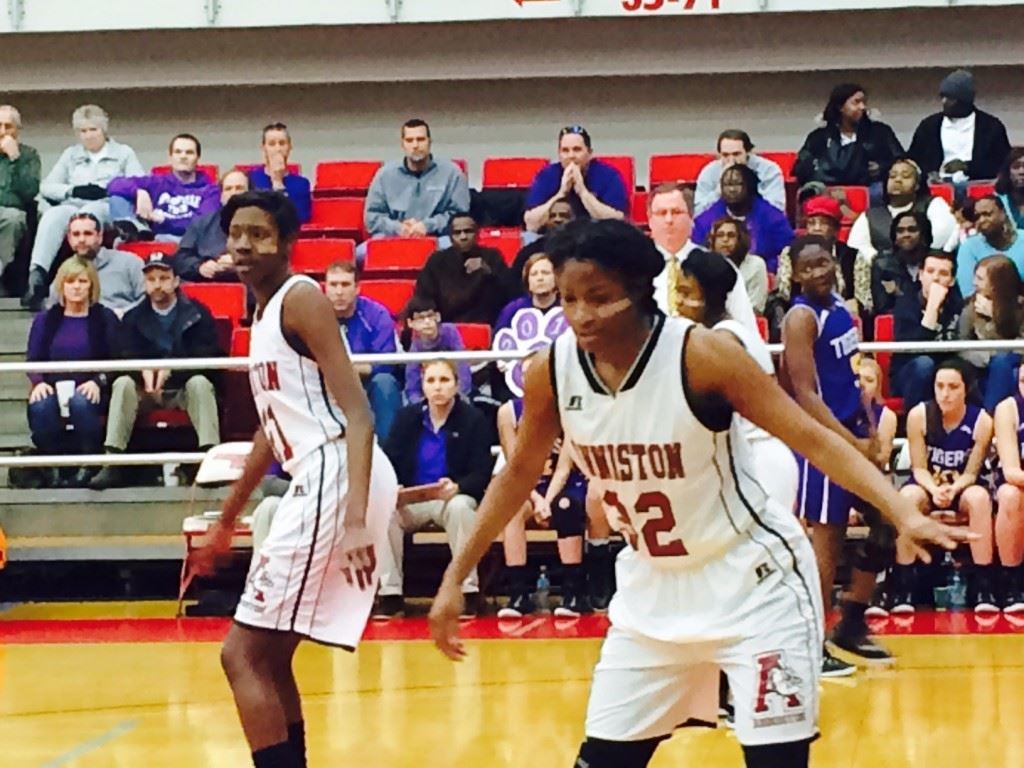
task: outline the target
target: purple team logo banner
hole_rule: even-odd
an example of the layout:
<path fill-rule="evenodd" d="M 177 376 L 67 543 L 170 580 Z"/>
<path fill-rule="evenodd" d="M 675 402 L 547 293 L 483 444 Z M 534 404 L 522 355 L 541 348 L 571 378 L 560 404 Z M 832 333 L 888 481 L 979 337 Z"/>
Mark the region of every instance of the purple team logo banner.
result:
<path fill-rule="evenodd" d="M 510 327 L 499 330 L 495 335 L 492 345 L 492 350 L 505 352 L 534 351 L 550 346 L 569 326 L 561 307 L 555 307 L 544 313 L 532 307 L 519 310 L 512 318 Z M 523 360 L 498 362 L 499 368 L 505 373 L 506 383 L 510 390 L 517 396 L 523 396 Z"/>

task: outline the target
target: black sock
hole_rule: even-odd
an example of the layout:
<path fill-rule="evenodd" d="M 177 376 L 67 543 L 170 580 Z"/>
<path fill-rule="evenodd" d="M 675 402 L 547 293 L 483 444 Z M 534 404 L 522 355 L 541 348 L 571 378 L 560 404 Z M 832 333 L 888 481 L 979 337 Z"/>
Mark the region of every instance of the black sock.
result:
<path fill-rule="evenodd" d="M 868 604 L 847 600 L 841 605 L 842 619 L 842 624 L 848 629 L 855 629 L 866 628 L 866 623 L 864 617 Z"/>
<path fill-rule="evenodd" d="M 520 566 L 507 566 L 507 570 L 509 575 L 509 586 L 511 597 L 516 597 L 530 592 L 531 586 L 527 566 L 524 565 Z"/>
<path fill-rule="evenodd" d="M 286 741 L 253 752 L 252 757 L 254 768 L 301 768 L 304 764 L 299 759 L 292 745 Z"/>
<path fill-rule="evenodd" d="M 582 594 L 582 585 L 583 579 L 582 566 L 579 564 L 562 564 L 563 582 L 563 597 L 567 598 L 570 596 Z"/>
<path fill-rule="evenodd" d="M 306 747 L 304 721 L 299 721 L 288 725 L 288 741 L 295 753 L 300 758 L 302 767 L 307 766 L 306 757 Z"/>

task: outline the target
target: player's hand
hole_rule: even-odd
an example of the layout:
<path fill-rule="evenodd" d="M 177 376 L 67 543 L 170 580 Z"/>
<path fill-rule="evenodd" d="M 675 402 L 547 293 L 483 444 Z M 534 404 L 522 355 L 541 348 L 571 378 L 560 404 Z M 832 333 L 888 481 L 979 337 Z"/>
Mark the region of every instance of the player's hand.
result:
<path fill-rule="evenodd" d="M 899 528 L 898 532 L 901 539 L 912 546 L 916 558 L 925 563 L 932 563 L 932 557 L 928 547 L 937 546 L 953 552 L 961 543 L 979 538 L 974 534 L 965 528 L 946 525 L 923 515 L 915 509 L 915 513 L 905 518 Z"/>
<path fill-rule="evenodd" d="M 357 586 L 361 591 L 372 587 L 373 581 L 373 575 L 376 569 L 377 561 L 372 537 L 364 523 L 354 524 L 345 522 L 340 544 L 340 564 L 342 572 L 350 586 Z"/>
<path fill-rule="evenodd" d="M 191 560 L 194 571 L 199 575 L 209 575 L 214 573 L 230 552 L 232 538 L 234 533 L 233 526 L 229 527 L 219 520 L 212 525 L 207 534 L 206 541 L 203 546 L 192 553 Z"/>
<path fill-rule="evenodd" d="M 534 517 L 537 523 L 546 526 L 552 515 L 552 511 L 549 503 L 546 498 L 535 492 L 533 492 L 531 496 Z"/>
<path fill-rule="evenodd" d="M 436 646 L 445 656 L 454 661 L 461 661 L 466 655 L 465 647 L 459 636 L 459 619 L 464 607 L 464 598 L 459 584 L 451 585 L 445 580 L 442 584 L 432 604 L 428 619 L 431 635 Z"/>

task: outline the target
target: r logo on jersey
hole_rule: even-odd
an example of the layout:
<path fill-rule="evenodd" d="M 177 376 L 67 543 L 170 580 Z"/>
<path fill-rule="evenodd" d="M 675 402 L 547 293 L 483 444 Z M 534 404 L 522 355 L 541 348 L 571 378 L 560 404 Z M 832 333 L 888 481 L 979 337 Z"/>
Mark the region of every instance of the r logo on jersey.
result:
<path fill-rule="evenodd" d="M 565 410 L 570 411 L 581 411 L 583 408 L 582 396 L 576 395 L 571 395 Z"/>
<path fill-rule="evenodd" d="M 808 717 L 801 696 L 803 680 L 793 672 L 781 650 L 755 656 L 754 665 L 758 675 L 754 705 L 752 711 L 755 729 L 802 721 Z"/>
<path fill-rule="evenodd" d="M 295 484 L 292 495 L 294 497 L 306 497 L 307 493 L 303 485 L 299 484 Z"/>

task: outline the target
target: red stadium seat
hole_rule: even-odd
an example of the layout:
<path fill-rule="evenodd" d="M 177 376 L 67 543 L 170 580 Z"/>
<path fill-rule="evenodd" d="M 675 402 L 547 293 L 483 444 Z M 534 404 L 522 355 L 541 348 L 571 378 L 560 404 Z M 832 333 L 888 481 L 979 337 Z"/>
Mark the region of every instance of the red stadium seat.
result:
<path fill-rule="evenodd" d="M 637 226 L 645 228 L 649 225 L 648 215 L 649 191 L 637 191 L 632 194 L 631 209 L 631 219 Z"/>
<path fill-rule="evenodd" d="M 468 176 L 468 165 L 466 160 L 461 158 L 452 158 L 451 160 L 455 165 L 459 167 L 464 175 Z"/>
<path fill-rule="evenodd" d="M 230 356 L 235 357 L 245 357 L 248 355 L 250 342 L 250 328 L 237 327 L 233 329 L 231 339 Z"/>
<path fill-rule="evenodd" d="M 847 243 L 852 227 L 851 225 L 844 225 L 839 228 L 838 237 L 839 241 L 843 243 Z"/>
<path fill-rule="evenodd" d="M 340 198 L 316 199 L 312 201 L 311 221 L 302 227 L 303 236 L 348 238 L 360 241 L 365 239 L 363 231 L 365 199 L 358 197 L 338 197 Z"/>
<path fill-rule="evenodd" d="M 773 161 L 779 165 L 786 181 L 796 181 L 792 175 L 792 171 L 797 159 L 798 153 L 794 152 L 758 152 L 757 154 L 762 158 Z"/>
<path fill-rule="evenodd" d="M 238 283 L 184 283 L 181 288 L 187 296 L 205 305 L 210 311 L 214 318 L 223 318 L 231 321 L 232 326 L 238 326 L 240 320 L 245 317 L 247 312 L 245 287 Z"/>
<path fill-rule="evenodd" d="M 462 338 L 464 345 L 467 350 L 489 350 L 491 346 L 491 328 L 488 324 L 468 323 L 457 323 L 456 326 Z"/>
<path fill-rule="evenodd" d="M 892 354 L 888 352 L 878 352 L 876 358 L 882 373 L 881 390 L 887 406 L 895 412 L 900 414 L 903 410 L 903 399 L 891 396 L 889 376 Z M 874 340 L 878 342 L 894 340 L 894 318 L 892 314 L 876 316 L 874 322 Z"/>
<path fill-rule="evenodd" d="M 991 195 L 995 193 L 995 186 L 994 182 L 972 182 L 967 187 L 967 196 L 973 199 L 979 199 Z"/>
<path fill-rule="evenodd" d="M 929 190 L 932 196 L 936 197 L 940 197 L 944 199 L 952 206 L 954 203 L 954 189 L 952 184 L 944 183 L 929 183 Z"/>
<path fill-rule="evenodd" d="M 757 316 L 756 319 L 758 330 L 763 340 L 767 343 L 769 335 L 769 328 L 767 319 L 762 316 Z"/>
<path fill-rule="evenodd" d="M 350 195 L 357 196 L 365 196 L 376 173 L 383 163 L 377 161 L 326 161 L 317 164 L 316 169 L 315 187 L 318 194 L 329 193 L 336 196 Z"/>
<path fill-rule="evenodd" d="M 550 163 L 546 158 L 488 158 L 484 160 L 482 184 L 482 188 L 512 188 L 525 189 L 529 188 L 538 172 Z"/>
<path fill-rule="evenodd" d="M 626 186 L 627 192 L 631 192 L 636 188 L 635 161 L 632 156 L 618 156 L 602 155 L 595 158 L 615 168 L 621 175 Z"/>
<path fill-rule="evenodd" d="M 436 238 L 381 238 L 368 241 L 364 267 L 366 271 L 378 271 L 397 270 L 410 271 L 422 268 L 429 256 L 437 250 Z"/>
<path fill-rule="evenodd" d="M 415 280 L 363 280 L 360 284 L 360 294 L 376 301 L 386 306 L 393 316 L 399 315 L 414 293 Z"/>
<path fill-rule="evenodd" d="M 693 153 L 695 154 L 652 155 L 650 159 L 649 172 L 650 190 L 663 183 L 672 183 L 695 184 L 698 175 L 702 168 L 710 162 L 716 160 L 718 155 L 710 153 Z"/>
<path fill-rule="evenodd" d="M 196 168 L 197 172 L 203 172 L 211 181 L 215 183 L 219 182 L 219 166 L 215 164 L 199 164 Z M 159 165 L 151 167 L 151 173 L 155 175 L 168 175 L 172 172 L 170 165 Z"/>
<path fill-rule="evenodd" d="M 178 251 L 178 243 L 151 241 L 149 242 L 142 242 L 122 243 L 117 246 L 117 250 L 129 252 L 144 260 L 152 253 L 159 252 L 171 257 Z"/>
<path fill-rule="evenodd" d="M 137 418 L 135 428 L 161 429 L 170 429 L 191 428 L 192 424 L 187 412 L 183 409 L 154 409 L 141 414 Z"/>
<path fill-rule="evenodd" d="M 300 239 L 296 242 L 292 252 L 291 261 L 291 266 L 294 272 L 313 275 L 322 275 L 330 264 L 339 261 L 354 261 L 355 255 L 355 242 L 350 239 L 322 238 L 320 239 Z"/>
<path fill-rule="evenodd" d="M 521 247 L 521 230 L 515 229 L 505 229 L 499 228 L 491 230 L 481 230 L 479 236 L 479 244 L 484 247 L 493 248 L 501 252 L 506 264 L 512 265 Z"/>
<path fill-rule="evenodd" d="M 234 167 L 237 169 L 249 173 L 255 170 L 262 169 L 264 168 L 264 163 L 260 162 L 261 163 L 245 164 L 239 164 Z M 297 175 L 301 175 L 301 165 L 296 163 L 291 163 L 287 165 L 287 170 L 289 174 Z"/>

